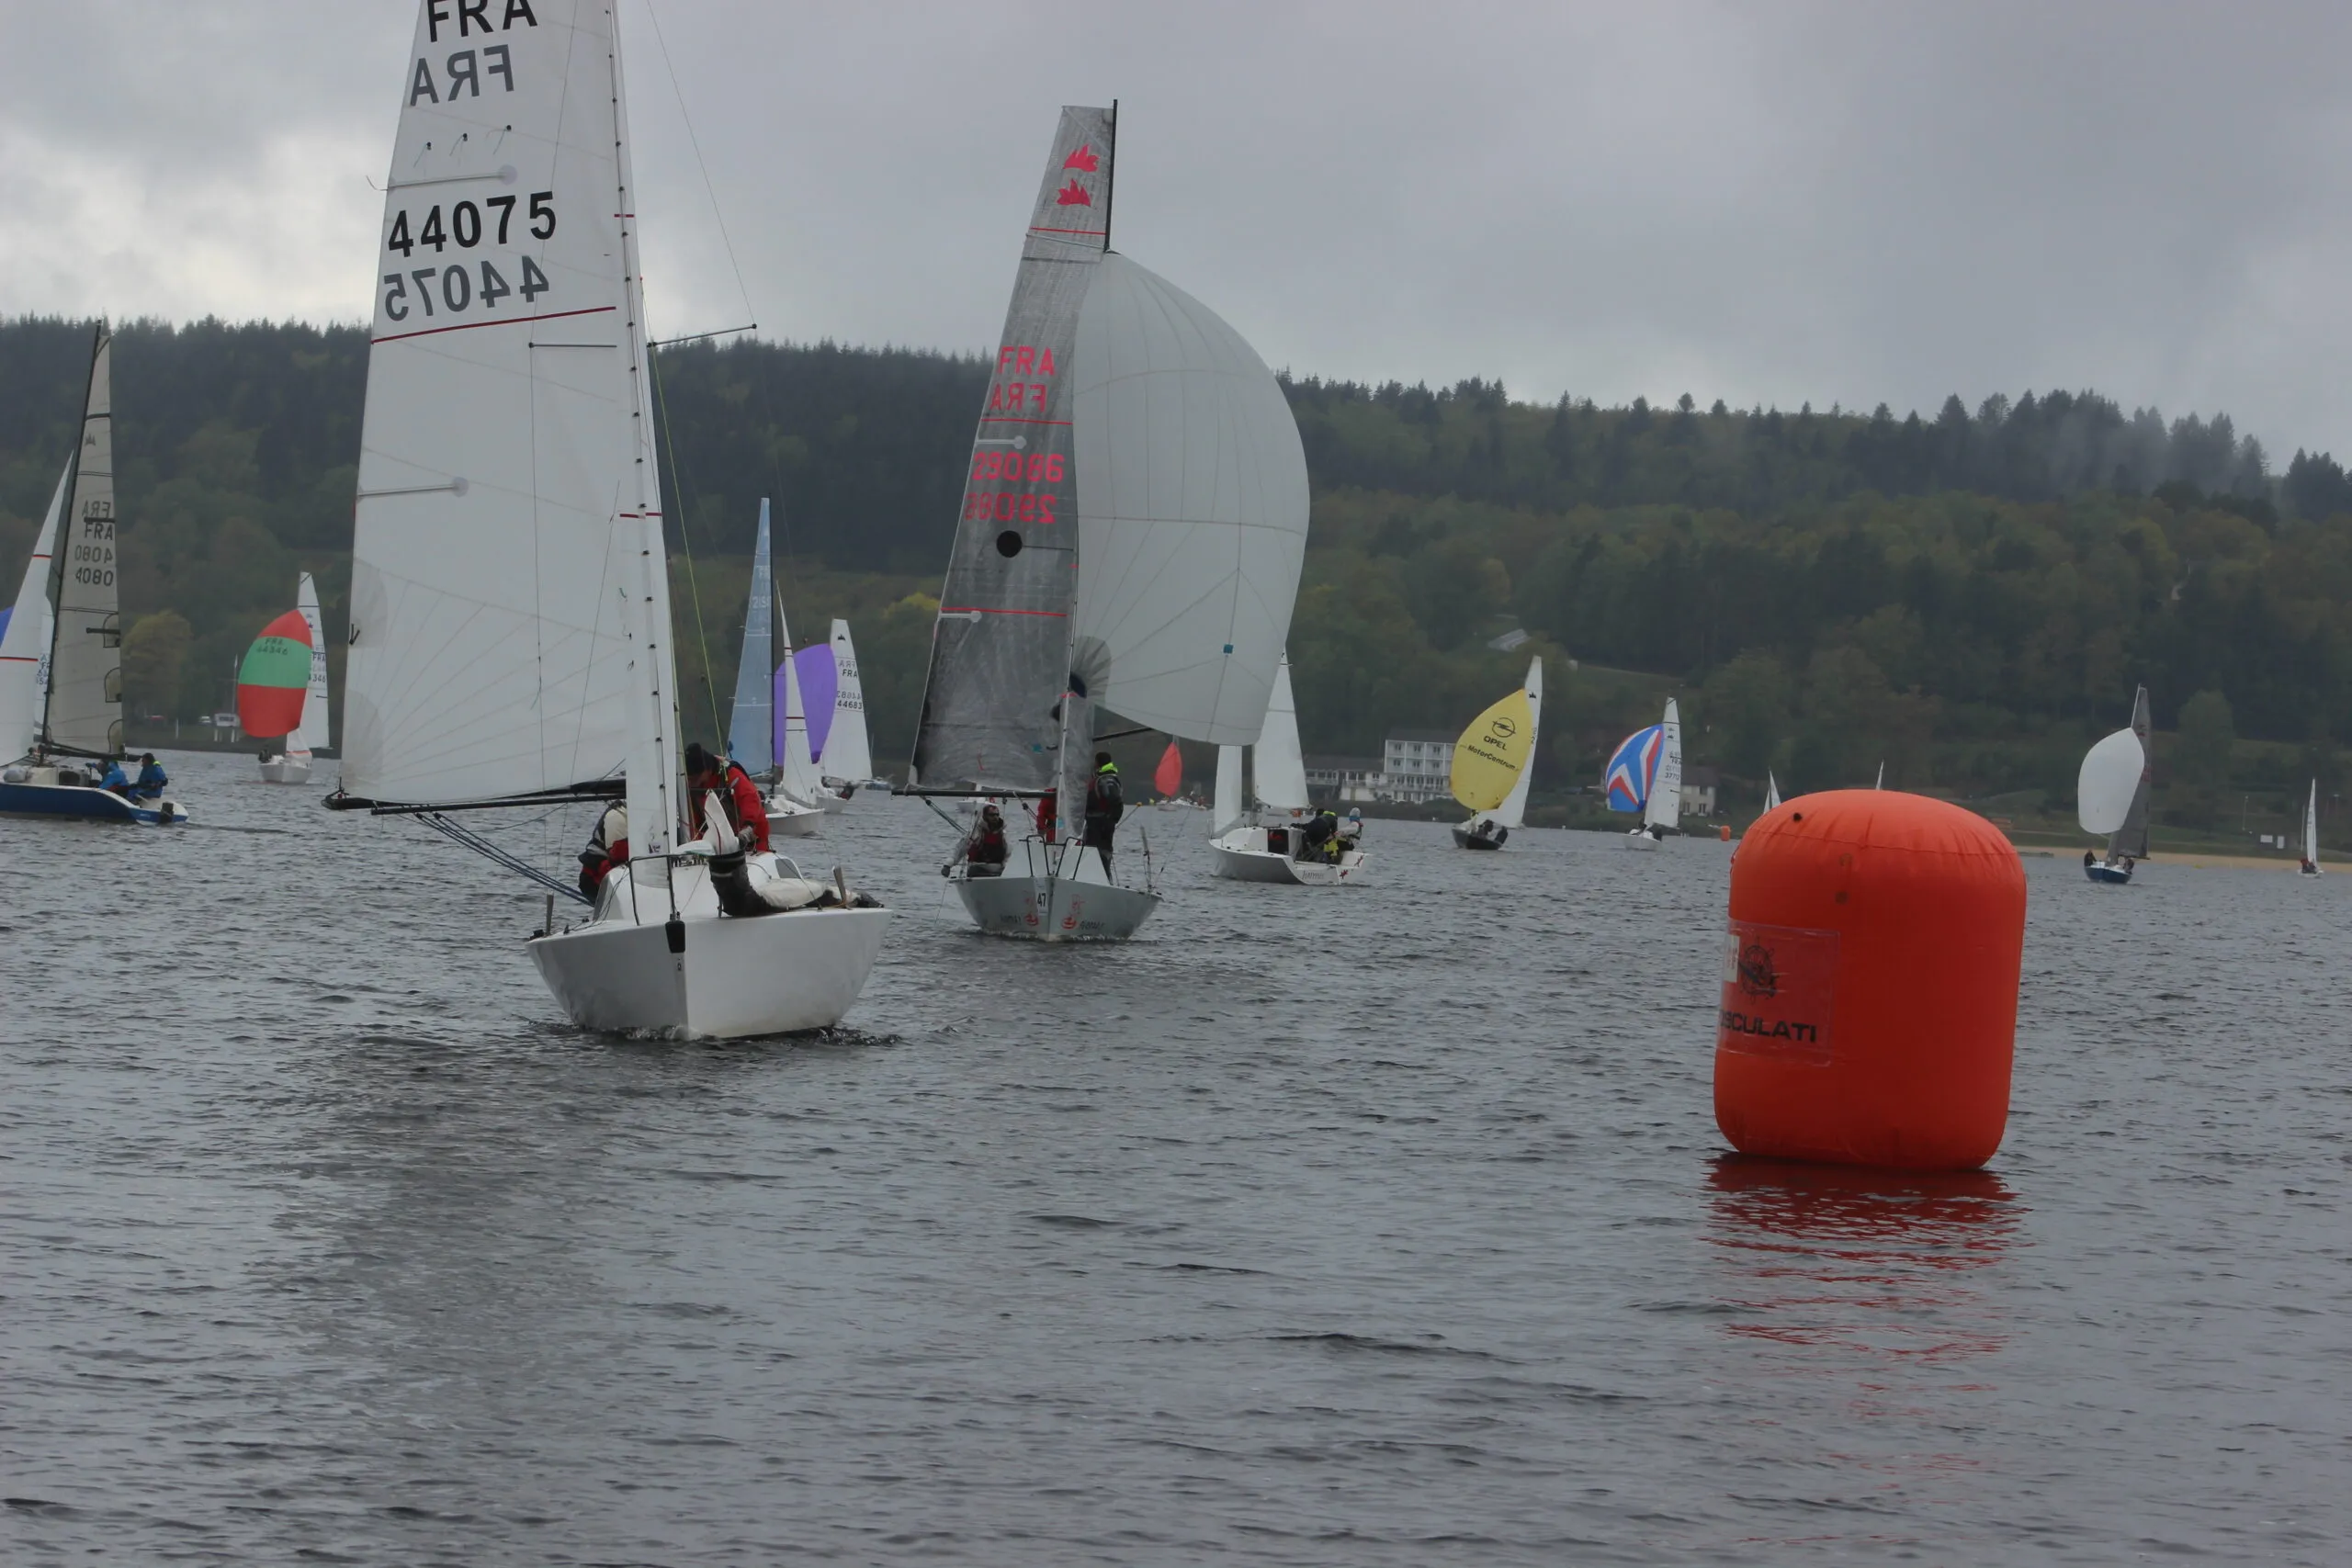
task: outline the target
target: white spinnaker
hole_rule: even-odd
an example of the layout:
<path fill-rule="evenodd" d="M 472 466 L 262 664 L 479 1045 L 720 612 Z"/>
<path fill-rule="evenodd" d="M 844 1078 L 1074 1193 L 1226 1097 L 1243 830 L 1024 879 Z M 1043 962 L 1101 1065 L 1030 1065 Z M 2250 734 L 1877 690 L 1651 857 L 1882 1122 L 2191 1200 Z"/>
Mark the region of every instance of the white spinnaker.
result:
<path fill-rule="evenodd" d="M 311 671 L 302 713 L 294 729 L 282 743 L 287 755 L 308 757 L 314 747 L 331 745 L 326 648 L 315 581 L 311 574 L 305 572 L 299 575 L 297 608 L 304 619 L 311 640 Z"/>
<path fill-rule="evenodd" d="M 616 775 L 627 767 L 643 681 L 633 676 L 632 626 L 642 623 L 656 663 L 670 660 L 665 585 L 656 604 L 644 586 L 644 513 L 659 509 L 638 418 L 640 323 L 631 289 L 617 60 L 609 11 L 595 0 L 537 0 L 529 16 L 489 38 L 457 38 L 454 6 L 420 4 L 382 225 L 356 508 L 342 784 L 361 797 L 423 803 L 495 799 Z M 642 846 L 667 840 L 666 811 L 641 813 L 632 803 L 632 837 Z M 451 60 L 469 49 L 474 82 L 451 81 Z"/>
<path fill-rule="evenodd" d="M 49 595 L 54 553 L 72 472 L 69 461 L 34 544 L 4 636 L 0 636 L 0 761 L 11 761 L 28 754 L 38 737 L 42 720 L 43 677 L 51 654 L 54 620 Z"/>
<path fill-rule="evenodd" d="M 1239 746 L 1228 745 L 1218 747 L 1211 836 L 1221 836 L 1241 824 L 1246 813 L 1243 795 L 1243 752 Z"/>
<path fill-rule="evenodd" d="M 2116 833 L 2125 822 L 2144 770 L 2145 755 L 2138 737 L 2128 728 L 2107 736 L 2087 750 L 2077 774 L 2078 819 L 2085 831 L 2101 835 Z"/>
<path fill-rule="evenodd" d="M 1543 691 L 1543 674 L 1541 658 L 1532 659 L 1524 687 L 1530 705 L 1531 726 L 1526 760 L 1511 790 L 1497 810 L 1490 814 L 1492 819 L 1504 829 L 1517 829 L 1522 825 L 1532 776 L 1537 764 Z"/>
<path fill-rule="evenodd" d="M 1309 804 L 1286 654 L 1280 659 L 1254 754 L 1256 793 L 1261 805 L 1276 810 L 1304 811 Z"/>
<path fill-rule="evenodd" d="M 1672 829 L 1679 825 L 1682 773 L 1681 737 L 1677 700 L 1669 698 L 1665 705 L 1661 742 L 1661 753 L 1649 796 L 1645 803 L 1644 824 Z"/>
<path fill-rule="evenodd" d="M 1290 624 L 1308 525 L 1307 477 L 1300 437 L 1281 389 L 1254 349 L 1207 307 L 1114 252 L 1099 263 L 1078 321 L 1073 415 L 1080 535 L 1071 661 L 1093 702 L 1135 723 L 1219 745 L 1257 740 Z"/>
<path fill-rule="evenodd" d="M 805 700 L 799 683 L 787 622 L 779 602 L 776 611 L 776 629 L 784 652 L 778 666 L 784 679 L 785 712 L 777 717 L 783 740 L 777 784 L 788 796 L 804 804 L 814 804 L 823 787 L 820 773 L 812 757 Z"/>
<path fill-rule="evenodd" d="M 831 625 L 831 645 L 836 671 L 834 710 L 827 737 L 821 773 L 846 783 L 861 783 L 873 775 L 873 761 L 855 651 L 847 621 L 836 618 Z"/>

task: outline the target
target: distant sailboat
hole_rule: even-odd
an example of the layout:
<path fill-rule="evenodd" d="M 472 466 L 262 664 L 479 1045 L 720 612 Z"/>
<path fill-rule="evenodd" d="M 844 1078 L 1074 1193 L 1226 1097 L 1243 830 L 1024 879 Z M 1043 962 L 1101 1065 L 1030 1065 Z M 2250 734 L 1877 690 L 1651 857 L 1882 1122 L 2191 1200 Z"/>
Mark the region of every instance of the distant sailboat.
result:
<path fill-rule="evenodd" d="M 2146 688 L 2141 685 L 2136 691 L 2131 725 L 2102 739 L 2087 751 L 2078 773 L 2078 819 L 2085 831 L 2109 836 L 2104 860 L 2085 852 L 2085 874 L 2094 882 L 2118 886 L 2130 883 L 2136 862 L 2147 856 L 2150 783 L 2150 712 Z"/>
<path fill-rule="evenodd" d="M 786 755 L 775 724 L 777 711 L 797 712 L 797 695 L 790 686 L 788 673 L 780 672 L 771 688 L 770 668 L 775 626 L 783 615 L 773 586 L 770 501 L 763 497 L 756 532 L 752 568 L 728 739 L 729 756 L 756 776 L 774 775 Z M 822 821 L 822 812 L 785 784 L 775 789 L 764 803 L 771 835 L 803 837 L 812 835 Z"/>
<path fill-rule="evenodd" d="M 841 811 L 873 772 L 870 740 L 864 707 L 861 678 L 848 622 L 835 618 L 831 626 L 830 646 L 814 645 L 797 653 L 808 705 L 813 753 L 822 788 L 817 803 L 829 812 Z"/>
<path fill-rule="evenodd" d="M 1451 782 L 1454 798 L 1473 812 L 1472 818 L 1451 829 L 1456 847 L 1471 850 L 1499 851 L 1512 830 L 1521 827 L 1534 766 L 1541 713 L 1543 671 L 1540 658 L 1532 660 L 1522 689 L 1509 695 L 1480 715 L 1463 733 L 1454 749 Z"/>
<path fill-rule="evenodd" d="M 1768 789 L 1764 803 L 1764 810 L 1768 813 L 1778 808 L 1781 802 L 1781 797 L 1777 785 L 1777 782 L 1771 771 L 1768 767 Z"/>
<path fill-rule="evenodd" d="M 1340 845 L 1339 859 L 1331 860 L 1329 847 L 1309 847 L 1303 835 L 1312 815 L 1296 723 L 1295 707 L 1286 655 L 1279 663 L 1263 725 L 1250 759 L 1254 762 L 1256 809 L 1251 811 L 1242 797 L 1242 748 L 1221 746 L 1212 823 L 1212 874 L 1224 879 L 1295 886 L 1332 886 L 1354 885 L 1363 878 L 1367 857 L 1353 844 Z"/>
<path fill-rule="evenodd" d="M 1675 699 L 1667 699 L 1662 721 L 1625 738 L 1609 761 L 1602 782 L 1610 811 L 1641 814 L 1641 822 L 1620 841 L 1627 848 L 1654 851 L 1667 833 L 1678 830 L 1680 801 L 1681 750 L 1679 707 Z"/>
<path fill-rule="evenodd" d="M 1023 838 L 1002 868 L 953 867 L 953 884 L 970 919 L 989 933 L 1052 941 L 1127 938 L 1160 902 L 1149 885 L 1114 879 L 1112 856 L 1079 843 L 1094 764 L 1098 707 L 1146 729 L 1226 747 L 1260 736 L 1295 597 L 1307 524 L 1307 481 L 1301 439 L 1278 381 L 1249 344 L 1209 309 L 1109 248 L 1115 110 L 1064 107 L 1039 191 L 973 448 L 937 625 L 907 794 L 1057 799 L 1052 831 Z"/>
<path fill-rule="evenodd" d="M 1168 744 L 1154 773 L 1153 784 L 1164 803 L 1177 801 L 1182 787 L 1183 764 L 1180 743 L 1172 739 Z"/>
<path fill-rule="evenodd" d="M 2317 830 L 2316 806 L 2316 779 L 2312 779 L 2308 797 L 2303 828 L 2301 874 L 2316 877 L 2322 874 Z"/>
<path fill-rule="evenodd" d="M 589 905 L 582 924 L 534 933 L 525 948 L 570 1019 L 585 1028 L 736 1038 L 828 1026 L 854 1003 L 878 955 L 889 916 L 842 877 L 807 878 L 788 859 L 746 852 L 714 797 L 695 836 L 684 795 L 669 583 L 649 397 L 636 206 L 615 8 L 587 0 L 511 5 L 479 94 L 410 92 L 400 113 L 387 189 L 358 471 L 342 785 L 329 805 L 413 817 L 560 897 Z M 467 824 L 476 811 L 593 803 L 626 838 L 627 859 L 599 863 L 592 894 Z M 423 0 L 408 53 L 420 80 L 450 58 L 453 6 Z M 440 941 L 513 909 L 505 897 L 456 904 L 439 902 Z"/>
<path fill-rule="evenodd" d="M 0 649 L 0 734 L 13 761 L 0 770 L 0 813 L 67 817 L 154 825 L 186 822 L 188 814 L 174 799 L 143 799 L 99 787 L 107 767 L 124 756 L 110 382 L 111 338 L 102 325 L 96 333 L 80 436 L 40 532 Z"/>
<path fill-rule="evenodd" d="M 264 751 L 258 765 L 264 783 L 302 784 L 310 780 L 314 744 L 326 745 L 330 734 L 325 647 L 314 579 L 307 572 L 299 575 L 298 608 L 272 621 L 248 650 L 241 666 L 237 696 L 240 727 L 250 738 L 282 740 L 281 746 Z"/>
<path fill-rule="evenodd" d="M 1882 760 L 1878 765 L 1877 774 L 1873 785 L 1873 790 L 1883 790 L 1884 786 L 1883 783 L 1884 775 L 1884 765 Z"/>

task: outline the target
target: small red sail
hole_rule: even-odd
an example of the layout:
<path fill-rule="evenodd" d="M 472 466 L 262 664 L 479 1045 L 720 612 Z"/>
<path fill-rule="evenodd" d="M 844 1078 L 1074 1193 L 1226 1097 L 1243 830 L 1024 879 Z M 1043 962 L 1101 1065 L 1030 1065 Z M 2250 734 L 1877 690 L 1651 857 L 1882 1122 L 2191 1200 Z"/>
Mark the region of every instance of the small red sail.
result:
<path fill-rule="evenodd" d="M 1154 785 L 1163 797 L 1173 798 L 1179 795 L 1182 780 L 1182 761 L 1178 743 L 1171 739 L 1157 767 L 1154 776 Z"/>

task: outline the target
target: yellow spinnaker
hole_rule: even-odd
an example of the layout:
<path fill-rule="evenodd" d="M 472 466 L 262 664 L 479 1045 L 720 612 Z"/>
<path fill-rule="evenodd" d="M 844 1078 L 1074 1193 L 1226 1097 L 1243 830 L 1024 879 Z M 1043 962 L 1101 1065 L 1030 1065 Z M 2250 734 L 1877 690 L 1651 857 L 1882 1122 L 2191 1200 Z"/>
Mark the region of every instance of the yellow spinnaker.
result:
<path fill-rule="evenodd" d="M 1453 754 L 1451 783 L 1454 798 L 1472 811 L 1494 810 L 1509 796 L 1530 759 L 1531 739 L 1535 729 L 1534 716 L 1525 690 L 1513 691 L 1483 713 L 1463 733 Z"/>

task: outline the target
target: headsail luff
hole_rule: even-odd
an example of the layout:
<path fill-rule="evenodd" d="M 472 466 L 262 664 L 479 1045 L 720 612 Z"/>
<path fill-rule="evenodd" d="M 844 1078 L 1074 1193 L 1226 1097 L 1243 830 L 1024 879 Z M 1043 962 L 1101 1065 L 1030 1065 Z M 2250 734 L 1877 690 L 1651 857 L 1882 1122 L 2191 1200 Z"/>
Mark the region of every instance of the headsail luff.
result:
<path fill-rule="evenodd" d="M 960 791 L 982 786 L 1036 791 L 1053 784 L 1057 771 L 1077 573 L 1078 513 L 1073 460 L 1071 375 L 1080 310 L 1106 246 L 1114 170 L 1114 115 L 1100 107 L 1065 107 L 1035 206 L 974 446 L 934 638 L 910 787 Z"/>
<path fill-rule="evenodd" d="M 121 752 L 120 654 L 110 400 L 111 337 L 101 325 L 95 338 L 89 383 L 70 498 L 61 531 L 53 650 L 42 736 L 49 743 L 85 752 L 112 755 Z"/>
<path fill-rule="evenodd" d="M 356 506 L 342 784 L 352 795 L 425 806 L 535 796 L 628 773 L 632 845 L 642 854 L 673 842 L 675 686 L 659 497 L 645 411 L 644 340 L 619 59 L 609 8 L 594 0 L 538 0 L 498 32 L 496 65 L 477 54 L 471 81 L 450 73 L 454 7 L 420 3 L 383 217 Z"/>
<path fill-rule="evenodd" d="M 58 536 L 71 490 L 73 464 L 69 457 L 30 553 L 17 595 L 0 637 L 0 761 L 13 761 L 28 752 L 40 732 L 46 691 L 44 676 L 52 650 L 55 619 L 50 595 Z"/>
<path fill-rule="evenodd" d="M 2141 775 L 2123 824 L 2110 839 L 2107 853 L 2109 862 L 2127 856 L 2135 859 L 2146 859 L 2149 849 L 2148 826 L 2152 772 L 2151 712 L 2145 686 L 2137 687 L 2130 728 L 2140 743 L 2142 757 Z"/>
<path fill-rule="evenodd" d="M 728 737 L 729 756 L 754 773 L 766 773 L 774 765 L 775 698 L 772 671 L 774 604 L 770 498 L 761 501 L 751 581 Z"/>

